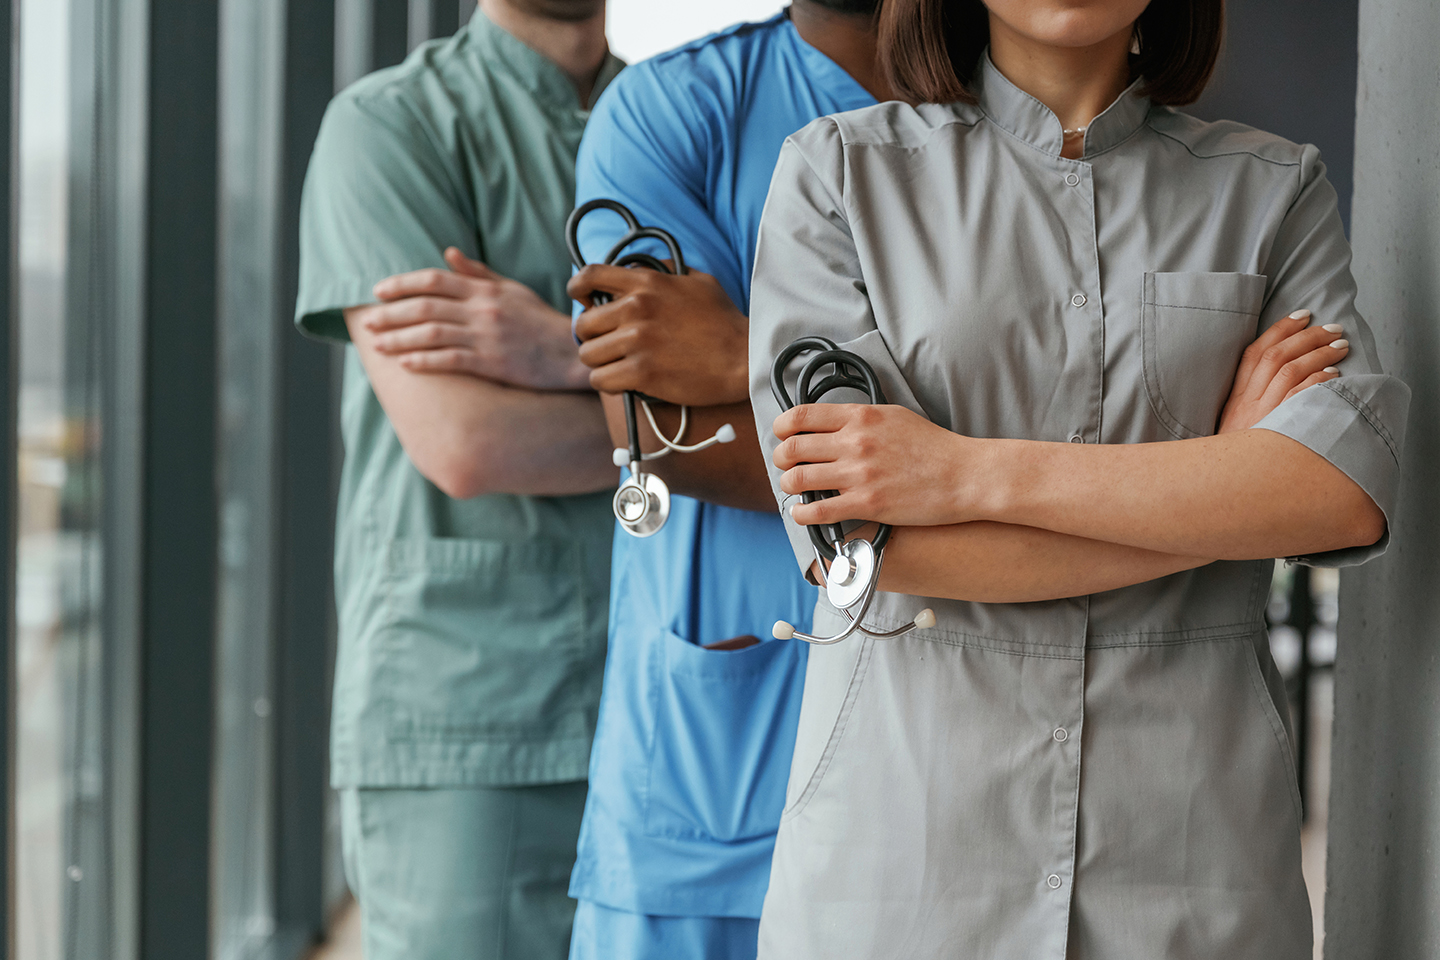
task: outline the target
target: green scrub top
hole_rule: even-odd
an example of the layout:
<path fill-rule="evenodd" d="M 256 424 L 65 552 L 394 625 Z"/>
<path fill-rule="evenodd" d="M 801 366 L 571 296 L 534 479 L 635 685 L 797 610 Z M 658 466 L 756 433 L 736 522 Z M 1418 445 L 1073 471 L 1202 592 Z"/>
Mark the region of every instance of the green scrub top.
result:
<path fill-rule="evenodd" d="M 461 501 L 448 498 L 414 469 L 382 409 L 353 347 L 346 350 L 341 416 L 345 455 L 339 498 L 335 568 L 339 637 L 332 718 L 331 780 L 335 787 L 535 784 L 584 779 L 596 716 L 605 648 L 611 531 L 610 492 L 552 498 L 497 494 Z M 422 45 L 401 65 L 371 74 L 339 94 L 326 111 L 307 174 L 302 200 L 300 280 L 295 322 L 311 336 L 347 341 L 342 309 L 374 302 L 371 286 L 388 275 L 443 265 L 442 252 L 450 244 L 533 289 L 559 310 L 569 309 L 564 287 L 570 273 L 562 227 L 574 197 L 574 161 L 588 113 L 562 70 L 479 13 L 453 38 Z M 594 86 L 596 96 L 624 64 L 610 56 Z"/>

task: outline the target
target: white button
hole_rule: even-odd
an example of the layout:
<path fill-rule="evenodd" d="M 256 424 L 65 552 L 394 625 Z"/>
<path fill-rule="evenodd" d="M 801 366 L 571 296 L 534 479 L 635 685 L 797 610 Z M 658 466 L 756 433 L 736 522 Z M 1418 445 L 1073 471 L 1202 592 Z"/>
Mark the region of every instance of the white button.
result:
<path fill-rule="evenodd" d="M 1056 742 L 1064 743 L 1068 739 L 1068 731 L 1062 727 L 1054 730 L 1053 737 Z"/>
<path fill-rule="evenodd" d="M 1073 435 L 1070 439 L 1070 443 L 1083 443 L 1084 441 L 1083 437 L 1077 434 L 1078 435 Z"/>
<path fill-rule="evenodd" d="M 1082 294 L 1076 293 L 1071 299 L 1072 305 L 1076 307 L 1083 307 L 1087 302 L 1087 298 Z"/>
<path fill-rule="evenodd" d="M 1052 874 L 1047 877 L 1046 882 L 1051 889 L 1058 889 L 1061 885 L 1062 882 L 1060 877 L 1056 874 Z"/>
<path fill-rule="evenodd" d="M 1065 177 L 1065 181 L 1067 185 L 1074 186 L 1078 185 L 1080 181 L 1080 177 L 1072 172 Z"/>

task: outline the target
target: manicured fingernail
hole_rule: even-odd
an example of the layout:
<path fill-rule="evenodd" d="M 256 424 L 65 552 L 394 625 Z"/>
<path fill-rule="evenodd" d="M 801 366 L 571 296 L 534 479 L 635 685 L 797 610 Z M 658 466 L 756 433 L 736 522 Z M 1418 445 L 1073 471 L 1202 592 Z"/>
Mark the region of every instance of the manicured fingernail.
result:
<path fill-rule="evenodd" d="M 1289 315 L 1289 319 L 1301 320 L 1308 319 L 1311 315 L 1311 311 L 1307 310 L 1298 310 Z"/>
<path fill-rule="evenodd" d="M 1348 340 L 1344 339 L 1338 339 L 1329 344 L 1330 347 L 1336 349 L 1347 349 L 1349 346 Z"/>
<path fill-rule="evenodd" d="M 1333 323 L 1324 325 L 1322 329 L 1328 332 L 1337 334 L 1343 332 L 1343 325 Z"/>
<path fill-rule="evenodd" d="M 1329 366 L 1325 368 L 1324 367 L 1323 372 L 1331 374 L 1339 374 L 1339 369 L 1333 366 Z"/>

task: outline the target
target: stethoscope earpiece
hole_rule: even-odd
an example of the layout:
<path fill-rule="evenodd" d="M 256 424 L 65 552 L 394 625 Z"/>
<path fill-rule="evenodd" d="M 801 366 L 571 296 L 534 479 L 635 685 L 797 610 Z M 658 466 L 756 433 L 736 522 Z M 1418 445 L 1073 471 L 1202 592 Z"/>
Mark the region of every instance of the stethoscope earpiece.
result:
<path fill-rule="evenodd" d="M 880 523 L 873 539 L 846 539 L 842 523 L 809 525 L 807 531 L 825 580 L 824 586 L 829 602 L 850 620 L 847 628 L 835 636 L 823 637 L 798 631 L 787 621 L 778 621 L 771 632 L 776 639 L 798 639 L 820 645 L 837 643 L 858 632 L 876 639 L 891 639 L 917 630 L 935 627 L 935 614 L 929 607 L 921 611 L 908 623 L 892 631 L 879 631 L 862 625 L 878 587 L 884 548 L 891 534 L 891 526 Z M 839 348 L 825 337 L 803 337 L 789 344 L 776 358 L 771 371 L 771 391 L 783 412 L 797 405 L 819 402 L 830 391 L 846 388 L 863 392 L 873 405 L 887 402 L 873 369 L 861 356 Z M 815 352 L 802 369 L 797 382 L 797 398 L 793 401 L 784 383 L 785 372 L 798 355 Z M 808 504 L 835 494 L 828 492 L 808 491 L 802 497 Z M 832 369 L 816 383 L 815 379 L 826 366 Z"/>
<path fill-rule="evenodd" d="M 658 426 L 648 398 L 634 391 L 625 391 L 624 396 L 628 447 L 615 449 L 612 459 L 617 467 L 629 467 L 631 475 L 616 491 L 612 505 L 617 520 L 628 533 L 643 538 L 658 532 L 669 517 L 670 503 L 669 489 L 658 476 L 643 471 L 642 463 L 676 453 L 692 453 L 735 440 L 737 434 L 730 423 L 723 424 L 712 437 L 695 444 L 682 443 L 689 426 L 688 406 L 680 405 L 680 423 L 673 437 L 667 437 Z M 620 215 L 628 230 L 604 257 L 603 264 L 625 267 L 641 267 L 675 275 L 684 275 L 687 271 L 679 244 L 669 232 L 655 227 L 642 227 L 631 211 L 617 201 L 600 198 L 591 200 L 573 210 L 566 222 L 565 231 L 567 247 L 574 266 L 579 269 L 588 265 L 579 248 L 578 229 L 583 218 L 594 210 L 605 209 Z M 658 240 L 667 247 L 674 265 L 673 270 L 657 257 L 643 252 L 623 253 L 631 244 L 644 239 Z M 662 445 L 660 451 L 641 453 L 636 410 L 637 402 L 654 434 Z M 595 306 L 611 301 L 608 294 L 597 292 L 591 297 Z"/>

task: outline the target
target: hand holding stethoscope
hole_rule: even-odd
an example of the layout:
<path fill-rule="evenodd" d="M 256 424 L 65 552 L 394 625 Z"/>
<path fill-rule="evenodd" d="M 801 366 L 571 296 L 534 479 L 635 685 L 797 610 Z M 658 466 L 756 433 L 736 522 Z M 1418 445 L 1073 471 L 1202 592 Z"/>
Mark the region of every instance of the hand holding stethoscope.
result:
<path fill-rule="evenodd" d="M 797 631 L 791 623 L 778 620 L 772 632 L 777 639 L 797 638 L 815 644 L 834 644 L 858 632 L 877 639 L 889 639 L 934 626 L 937 618 L 929 607 L 919 612 L 911 622 L 891 631 L 881 631 L 862 625 L 878 587 L 884 549 L 893 529 L 887 524 L 879 524 L 872 540 L 860 538 L 847 540 L 841 523 L 826 523 L 807 526 L 829 601 L 849 619 L 849 626 L 836 636 L 824 637 Z M 838 348 L 835 343 L 823 337 L 803 337 L 791 343 L 776 357 L 771 370 L 771 391 L 783 412 L 801 404 L 817 403 L 833 390 L 848 389 L 863 392 L 872 404 L 886 404 L 885 396 L 872 367 L 858 355 Z M 797 401 L 792 399 L 784 383 L 786 371 L 799 354 L 815 352 L 802 369 L 797 382 Z M 835 495 L 828 491 L 807 491 L 801 495 L 806 504 Z"/>
<path fill-rule="evenodd" d="M 680 406 L 680 424 L 674 436 L 667 438 L 658 426 L 648 397 L 635 391 L 625 391 L 624 396 L 628 447 L 615 449 L 613 458 L 616 466 L 629 466 L 630 476 L 617 490 L 612 502 L 613 511 L 622 528 L 636 537 L 650 537 L 662 529 L 670 510 L 670 495 L 667 485 L 657 476 L 642 469 L 644 462 L 675 453 L 698 452 L 719 443 L 731 443 L 737 435 L 729 423 L 722 425 L 713 436 L 694 444 L 682 443 L 689 425 L 689 407 Z M 687 272 L 678 242 L 668 232 L 656 227 L 642 227 L 628 208 L 613 199 L 594 199 L 575 209 L 568 218 L 565 230 L 567 246 L 573 263 L 578 270 L 588 265 L 579 249 L 578 232 L 582 219 L 594 210 L 607 209 L 619 215 L 625 222 L 628 231 L 612 246 L 602 263 L 624 267 L 642 267 L 680 276 Z M 674 269 L 660 259 L 644 252 L 623 253 L 627 247 L 643 239 L 658 240 L 668 248 Z M 639 439 L 637 402 L 662 449 L 652 453 L 642 453 Z M 609 295 L 598 291 L 590 298 L 597 305 L 610 301 Z"/>

